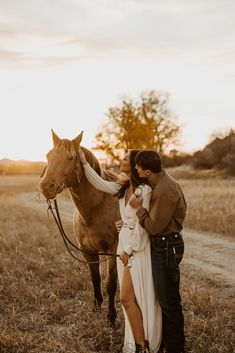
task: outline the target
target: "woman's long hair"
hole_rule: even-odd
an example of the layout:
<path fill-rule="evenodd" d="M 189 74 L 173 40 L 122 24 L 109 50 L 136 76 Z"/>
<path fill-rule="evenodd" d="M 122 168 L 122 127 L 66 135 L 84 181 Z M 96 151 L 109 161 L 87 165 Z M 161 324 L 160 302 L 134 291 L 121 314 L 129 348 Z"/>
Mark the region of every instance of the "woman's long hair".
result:
<path fill-rule="evenodd" d="M 133 190 L 135 190 L 139 185 L 144 184 L 148 184 L 148 180 L 144 178 L 139 177 L 139 175 L 135 167 L 136 166 L 135 159 L 137 153 L 142 150 L 140 150 L 131 149 L 129 152 L 130 170 L 131 168 L 130 175 L 130 179 L 125 180 L 127 181 L 122 182 L 121 186 L 117 193 L 113 196 L 115 196 L 119 199 L 123 198 L 125 194 L 126 191 L 130 185 L 130 183 L 133 187 Z"/>

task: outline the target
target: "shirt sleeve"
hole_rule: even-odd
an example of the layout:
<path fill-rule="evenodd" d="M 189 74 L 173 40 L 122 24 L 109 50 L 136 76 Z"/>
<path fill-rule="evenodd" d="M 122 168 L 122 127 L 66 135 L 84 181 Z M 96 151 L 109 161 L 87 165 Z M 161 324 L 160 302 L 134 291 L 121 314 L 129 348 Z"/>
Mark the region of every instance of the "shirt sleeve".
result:
<path fill-rule="evenodd" d="M 149 240 L 149 237 L 147 232 L 141 225 L 138 220 L 137 215 L 136 218 L 136 224 L 133 232 L 130 237 L 129 243 L 129 247 L 123 250 L 130 255 L 131 253 L 136 252 L 143 251 L 145 248 Z M 142 188 L 143 205 L 147 211 L 148 210 L 149 210 L 152 191 L 150 187 L 147 185 L 143 185 L 145 186 L 141 186 L 138 188 Z"/>
<path fill-rule="evenodd" d="M 107 193 L 114 194 L 119 190 L 120 186 L 118 183 L 110 181 L 105 180 L 100 176 L 97 173 L 90 165 L 91 164 L 87 163 L 83 165 L 84 169 L 85 175 L 87 179 L 95 188 L 99 190 Z"/>
<path fill-rule="evenodd" d="M 151 206 L 149 212 L 144 206 L 139 210 L 137 211 L 137 215 L 139 219 L 141 226 L 145 228 L 145 229 L 149 235 L 158 235 L 162 234 L 165 229 L 168 225 L 174 213 L 179 197 L 180 196 L 173 191 L 169 190 L 168 192 L 164 192 L 158 193 L 152 198 L 151 202 Z"/>

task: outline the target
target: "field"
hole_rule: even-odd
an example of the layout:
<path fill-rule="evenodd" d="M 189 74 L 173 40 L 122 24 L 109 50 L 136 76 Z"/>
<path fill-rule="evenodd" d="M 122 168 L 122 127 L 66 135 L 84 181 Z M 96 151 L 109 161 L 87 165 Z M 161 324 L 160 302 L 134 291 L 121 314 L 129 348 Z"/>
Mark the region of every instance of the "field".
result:
<path fill-rule="evenodd" d="M 0 239 L 1 243 L 0 284 L 1 291 L 0 302 L 0 353 L 96 353 L 117 353 L 121 347 L 124 327 L 118 292 L 116 299 L 118 316 L 115 330 L 109 327 L 106 321 L 107 305 L 107 295 L 101 312 L 94 312 L 92 303 L 93 295 L 87 266 L 76 262 L 67 253 L 52 218 L 48 218 L 45 204 L 41 204 L 35 199 L 38 176 L 0 176 Z M 233 353 L 234 339 L 232 330 L 234 305 L 231 289 L 231 284 L 196 268 L 193 264 L 183 262 L 181 269 L 182 276 L 181 287 L 188 351 L 192 353 Z M 218 237 L 234 244 L 235 194 L 235 179 L 189 179 L 179 180 L 188 202 L 188 213 L 185 227 L 209 232 L 211 239 L 211 247 L 213 247 L 213 233 L 219 233 Z M 73 207 L 67 196 L 61 196 L 61 203 L 64 215 L 72 214 Z M 66 216 L 64 222 L 67 232 L 71 234 L 72 224 Z M 221 253 L 221 263 L 226 255 Z M 104 263 L 102 268 L 105 273 Z"/>
<path fill-rule="evenodd" d="M 221 234 L 234 237 L 235 235 L 235 178 L 224 178 L 222 172 L 211 170 L 196 171 L 189 167 L 181 166 L 167 170 L 173 176 L 174 176 L 181 186 L 184 192 L 188 206 L 187 217 L 184 226 L 192 229 Z"/>
<path fill-rule="evenodd" d="M 222 234 L 233 237 L 235 236 L 235 180 L 207 179 L 205 180 L 182 180 L 180 183 L 184 192 L 188 205 L 188 214 L 185 223 L 185 227 L 193 229 Z"/>

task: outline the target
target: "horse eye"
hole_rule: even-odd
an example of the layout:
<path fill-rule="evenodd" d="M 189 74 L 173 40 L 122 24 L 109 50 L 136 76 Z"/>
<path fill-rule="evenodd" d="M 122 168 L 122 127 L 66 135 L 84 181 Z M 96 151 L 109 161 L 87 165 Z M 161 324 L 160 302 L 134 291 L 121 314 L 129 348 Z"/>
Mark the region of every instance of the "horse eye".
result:
<path fill-rule="evenodd" d="M 73 160 L 73 156 L 71 156 L 67 158 L 69 159 L 67 160 L 72 161 Z"/>

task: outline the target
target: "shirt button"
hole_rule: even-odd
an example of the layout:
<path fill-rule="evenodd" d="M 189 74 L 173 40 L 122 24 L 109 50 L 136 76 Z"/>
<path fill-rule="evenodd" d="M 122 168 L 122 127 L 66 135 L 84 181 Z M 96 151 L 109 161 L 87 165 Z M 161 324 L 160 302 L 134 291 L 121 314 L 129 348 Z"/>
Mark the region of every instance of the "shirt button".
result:
<path fill-rule="evenodd" d="M 165 240 L 165 237 L 162 237 L 162 240 Z"/>

